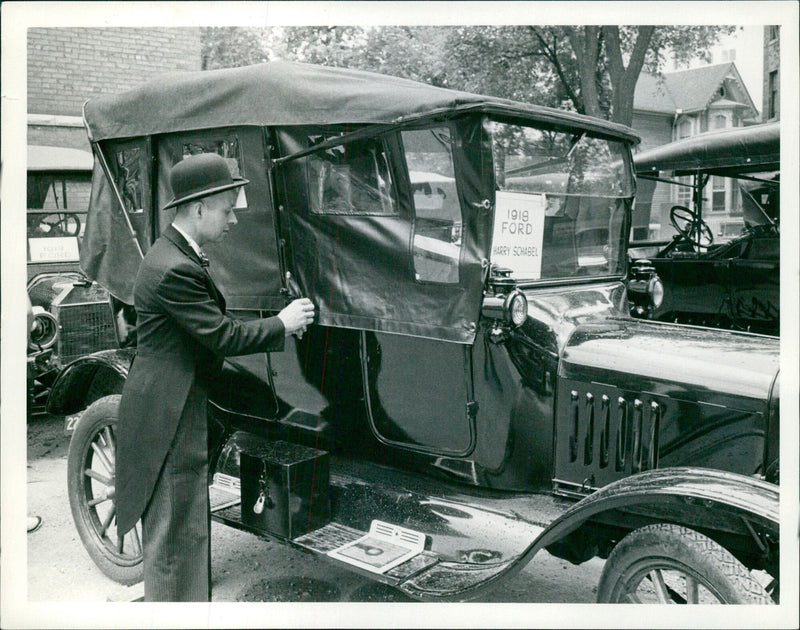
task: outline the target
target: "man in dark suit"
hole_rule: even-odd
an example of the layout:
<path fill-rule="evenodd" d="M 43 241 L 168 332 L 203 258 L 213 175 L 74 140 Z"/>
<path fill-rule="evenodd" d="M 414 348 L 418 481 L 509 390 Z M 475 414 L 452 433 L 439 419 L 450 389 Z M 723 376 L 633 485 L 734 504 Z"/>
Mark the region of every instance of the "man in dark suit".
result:
<path fill-rule="evenodd" d="M 186 158 L 171 169 L 170 178 L 174 199 L 164 207 L 177 207 L 175 219 L 145 255 L 135 283 L 134 304 L 137 314 L 137 354 L 126 382 L 120 404 L 116 462 L 116 495 L 118 535 L 122 536 L 142 518 L 142 533 L 145 601 L 210 601 L 210 518 L 207 480 L 208 470 L 207 451 L 206 390 L 221 368 L 223 357 L 283 349 L 285 335 L 302 334 L 314 318 L 314 305 L 306 298 L 293 301 L 275 317 L 243 322 L 225 315 L 225 301 L 207 271 L 207 260 L 200 247 L 209 242 L 220 241 L 236 221 L 233 208 L 239 191 L 248 181 L 232 177 L 224 159 L 216 154 L 202 154 Z"/>

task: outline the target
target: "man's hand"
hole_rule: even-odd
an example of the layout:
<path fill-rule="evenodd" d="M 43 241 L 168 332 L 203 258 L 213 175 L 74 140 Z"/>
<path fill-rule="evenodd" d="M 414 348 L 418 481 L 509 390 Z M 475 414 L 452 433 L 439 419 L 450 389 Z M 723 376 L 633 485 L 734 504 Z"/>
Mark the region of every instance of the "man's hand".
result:
<path fill-rule="evenodd" d="M 307 298 L 301 298 L 293 301 L 287 306 L 277 315 L 284 324 L 286 337 L 292 334 L 297 334 L 298 338 L 302 338 L 302 334 L 306 331 L 308 325 L 312 323 L 315 313 L 315 308 L 312 302 Z"/>

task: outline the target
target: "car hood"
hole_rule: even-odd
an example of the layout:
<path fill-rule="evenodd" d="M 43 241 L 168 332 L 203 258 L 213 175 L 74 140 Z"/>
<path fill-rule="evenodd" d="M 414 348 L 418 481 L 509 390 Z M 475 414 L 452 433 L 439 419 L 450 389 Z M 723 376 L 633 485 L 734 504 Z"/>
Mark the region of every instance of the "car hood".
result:
<path fill-rule="evenodd" d="M 609 381 L 610 373 L 614 373 L 613 380 L 625 388 L 665 395 L 690 402 L 700 401 L 745 410 L 764 410 L 764 404 L 768 401 L 779 370 L 780 339 L 758 335 L 620 318 L 600 323 L 584 323 L 575 328 L 563 349 L 560 373 L 563 377 L 587 379 L 600 383 Z"/>

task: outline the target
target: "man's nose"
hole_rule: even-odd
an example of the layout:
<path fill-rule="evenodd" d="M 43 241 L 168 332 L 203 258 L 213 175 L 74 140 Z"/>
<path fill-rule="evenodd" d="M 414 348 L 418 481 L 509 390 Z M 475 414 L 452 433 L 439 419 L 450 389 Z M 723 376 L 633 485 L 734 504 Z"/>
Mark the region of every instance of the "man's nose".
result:
<path fill-rule="evenodd" d="M 234 225 L 238 223 L 235 213 L 232 209 L 228 217 L 228 222 L 230 225 Z"/>

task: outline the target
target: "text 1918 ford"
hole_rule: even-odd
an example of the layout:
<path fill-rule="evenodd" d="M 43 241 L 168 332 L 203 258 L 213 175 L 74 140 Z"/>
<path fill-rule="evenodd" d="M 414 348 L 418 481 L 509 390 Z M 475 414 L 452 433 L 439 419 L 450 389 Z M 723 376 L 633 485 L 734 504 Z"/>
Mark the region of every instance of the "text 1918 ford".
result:
<path fill-rule="evenodd" d="M 289 338 L 284 351 L 229 359 L 210 401 L 211 500 L 214 519 L 297 546 L 423 600 L 470 599 L 504 582 L 543 549 L 578 564 L 596 556 L 608 558 L 598 589 L 598 601 L 772 602 L 778 599 L 779 520 L 778 453 L 778 339 L 633 319 L 629 311 L 656 298 L 647 286 L 628 287 L 626 256 L 634 182 L 631 149 L 638 139 L 628 128 L 575 114 L 444 89 L 362 72 L 277 62 L 231 70 L 178 74 L 120 95 L 87 102 L 84 115 L 97 162 L 81 269 L 113 294 L 122 339 L 133 339 L 132 285 L 142 255 L 173 217 L 160 209 L 171 196 L 167 173 L 176 162 L 198 152 L 217 152 L 250 183 L 237 229 L 211 252 L 212 274 L 225 293 L 230 314 L 244 318 L 274 314 L 293 296 L 306 295 L 318 306 L 318 320 L 301 339 Z M 76 413 L 86 407 L 71 439 L 68 484 L 76 524 L 89 554 L 106 574 L 129 584 L 142 575 L 139 529 L 118 540 L 114 517 L 114 438 L 118 397 L 134 352 L 133 347 L 97 353 L 62 372 L 48 401 L 51 413 Z"/>

